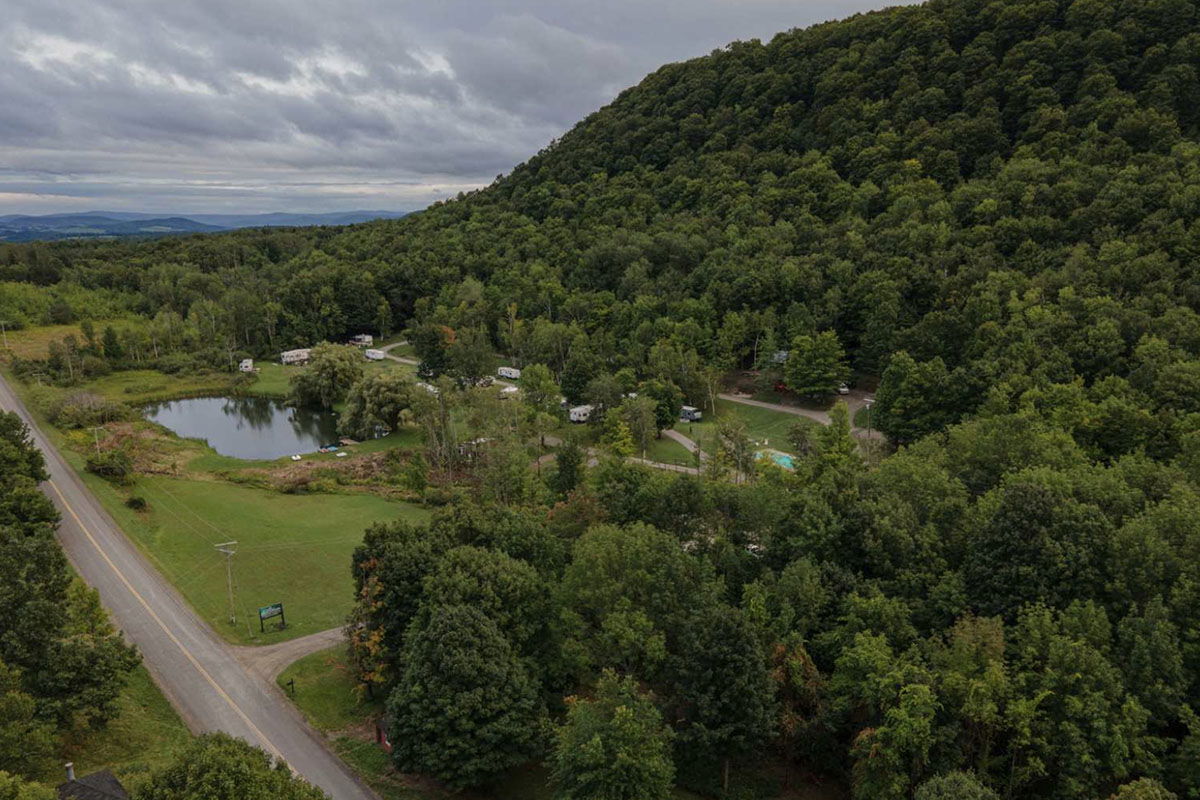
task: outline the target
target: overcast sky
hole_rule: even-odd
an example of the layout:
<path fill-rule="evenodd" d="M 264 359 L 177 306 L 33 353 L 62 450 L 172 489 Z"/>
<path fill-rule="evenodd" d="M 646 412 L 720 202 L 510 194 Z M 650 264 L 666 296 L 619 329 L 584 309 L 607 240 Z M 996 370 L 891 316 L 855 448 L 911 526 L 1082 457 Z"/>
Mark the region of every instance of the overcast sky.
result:
<path fill-rule="evenodd" d="M 769 38 L 776 32 L 890 4 L 879 0 L 281 0 L 4 0 L 0 28 L 0 213 L 43 213 L 102 209 L 184 213 L 412 209 L 488 182 L 534 153 L 661 64 L 704 54 L 735 39 Z"/>

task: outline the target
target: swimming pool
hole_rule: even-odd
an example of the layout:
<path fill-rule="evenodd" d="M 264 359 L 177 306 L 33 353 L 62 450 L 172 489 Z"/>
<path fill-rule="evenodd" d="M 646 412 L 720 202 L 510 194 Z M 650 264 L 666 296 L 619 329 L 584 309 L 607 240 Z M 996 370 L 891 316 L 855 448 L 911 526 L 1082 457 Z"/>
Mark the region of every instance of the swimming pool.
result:
<path fill-rule="evenodd" d="M 783 468 L 790 471 L 794 471 L 795 467 L 793 456 L 779 451 L 771 450 L 756 452 L 756 458 L 762 458 L 768 455 L 774 463 Z"/>

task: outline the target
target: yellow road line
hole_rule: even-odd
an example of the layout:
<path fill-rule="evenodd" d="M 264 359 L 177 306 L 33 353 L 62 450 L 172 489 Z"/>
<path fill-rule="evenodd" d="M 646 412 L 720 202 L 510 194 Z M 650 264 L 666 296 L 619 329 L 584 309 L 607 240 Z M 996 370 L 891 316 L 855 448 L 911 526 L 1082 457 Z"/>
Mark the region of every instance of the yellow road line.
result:
<path fill-rule="evenodd" d="M 168 627 L 141 594 L 131 583 L 102 548 L 53 480 L 49 483 L 68 512 L 100 555 L 129 591 L 142 605 L 167 636 L 230 707 L 246 724 L 259 739 L 268 751 L 281 761 L 286 761 L 279 751 L 246 714 Z"/>

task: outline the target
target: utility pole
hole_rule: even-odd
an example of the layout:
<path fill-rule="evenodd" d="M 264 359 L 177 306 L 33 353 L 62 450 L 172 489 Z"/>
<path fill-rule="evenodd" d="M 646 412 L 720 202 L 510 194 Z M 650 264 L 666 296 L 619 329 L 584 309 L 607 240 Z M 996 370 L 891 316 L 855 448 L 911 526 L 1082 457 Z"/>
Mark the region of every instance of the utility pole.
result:
<path fill-rule="evenodd" d="M 226 559 L 227 573 L 227 580 L 229 599 L 230 625 L 236 624 L 236 618 L 234 596 L 234 591 L 232 579 L 232 558 L 236 551 L 237 541 L 232 541 L 215 545 L 214 546 L 217 551 L 225 555 Z"/>
<path fill-rule="evenodd" d="M 3 348 L 7 350 L 8 346 L 6 331 L 6 325 L 11 323 L 6 320 L 0 320 L 0 335 L 3 339 Z"/>

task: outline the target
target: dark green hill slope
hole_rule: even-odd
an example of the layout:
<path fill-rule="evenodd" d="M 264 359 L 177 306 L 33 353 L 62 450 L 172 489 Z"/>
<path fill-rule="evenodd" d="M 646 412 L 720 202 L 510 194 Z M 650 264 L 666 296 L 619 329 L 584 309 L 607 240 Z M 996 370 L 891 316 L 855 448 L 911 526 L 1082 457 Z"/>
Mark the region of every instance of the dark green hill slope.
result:
<path fill-rule="evenodd" d="M 562 368 L 575 329 L 588 333 L 601 362 L 644 369 L 651 347 L 664 339 L 709 361 L 748 364 L 756 341 L 788 342 L 795 334 L 834 328 L 862 371 L 878 371 L 897 348 L 965 370 L 953 379 L 955 409 L 970 410 L 997 379 L 1015 372 L 1058 381 L 1130 373 L 1139 341 L 1150 334 L 1191 353 L 1200 341 L 1195 313 L 1199 151 L 1195 145 L 1200 99 L 1197 3 L 1180 0 L 1102 2 L 942 0 L 779 35 L 769 44 L 743 43 L 694 61 L 664 67 L 490 188 L 404 220 L 355 228 L 332 245 L 344 257 L 380 260 L 379 287 L 405 315 L 425 296 L 440 294 L 440 309 L 422 304 L 419 314 L 456 326 L 486 324 L 502 348 Z M 567 344 L 503 340 L 510 304 L 518 317 L 565 324 Z M 483 281 L 485 302 L 462 304 L 461 280 Z"/>

